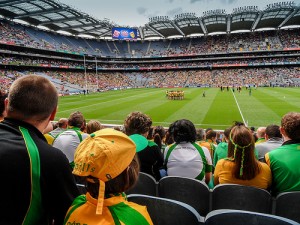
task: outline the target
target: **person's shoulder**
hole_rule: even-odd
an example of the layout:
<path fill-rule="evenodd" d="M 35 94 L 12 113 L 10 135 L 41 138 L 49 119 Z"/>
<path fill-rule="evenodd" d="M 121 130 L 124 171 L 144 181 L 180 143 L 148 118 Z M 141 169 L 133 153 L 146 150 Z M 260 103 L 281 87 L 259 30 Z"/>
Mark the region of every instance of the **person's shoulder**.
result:
<path fill-rule="evenodd" d="M 228 146 L 228 143 L 226 142 L 220 142 L 217 146 L 217 148 L 224 148 Z"/>
<path fill-rule="evenodd" d="M 41 157 L 42 158 L 46 158 L 48 162 L 49 161 L 53 161 L 51 160 L 57 161 L 61 159 L 63 159 L 63 161 L 66 157 L 64 153 L 59 149 L 50 145 L 46 142 L 43 142 L 43 144 L 39 144 L 38 146 Z"/>
<path fill-rule="evenodd" d="M 272 174 L 271 169 L 268 164 L 263 162 L 259 162 L 259 164 L 260 164 L 262 169 L 261 172 L 267 174 L 269 174 L 271 177 L 271 172 Z"/>
<path fill-rule="evenodd" d="M 150 217 L 146 206 L 137 204 L 138 203 L 126 201 L 126 205 L 127 205 L 132 208 L 139 212 L 149 223 L 150 224 L 152 224 L 151 218 Z"/>
<path fill-rule="evenodd" d="M 148 140 L 148 145 L 149 147 L 156 146 L 158 147 L 158 145 L 152 140 Z"/>
<path fill-rule="evenodd" d="M 82 138 L 84 139 L 88 137 L 90 135 L 87 133 L 81 132 Z"/>
<path fill-rule="evenodd" d="M 226 163 L 224 162 L 229 162 L 229 161 L 225 159 L 222 159 L 218 160 L 217 164 Z"/>
<path fill-rule="evenodd" d="M 45 133 L 47 134 L 44 134 L 44 136 L 46 139 L 48 144 L 51 145 L 52 145 L 55 138 L 51 135 L 49 133 Z"/>
<path fill-rule="evenodd" d="M 269 156 L 277 155 L 280 154 L 284 153 L 284 154 L 286 153 L 282 151 L 287 148 L 285 147 L 287 146 L 280 146 L 276 148 L 269 152 L 268 151 Z"/>
<path fill-rule="evenodd" d="M 259 162 L 259 163 L 264 170 L 266 170 L 271 171 L 269 166 L 265 163 L 263 162 Z"/>
<path fill-rule="evenodd" d="M 209 149 L 207 147 L 203 146 L 202 146 L 198 144 L 202 149 L 204 151 L 208 151 L 209 153 Z"/>
<path fill-rule="evenodd" d="M 222 159 L 218 160 L 218 161 L 216 166 L 223 166 L 221 167 L 229 166 L 233 166 L 234 164 L 234 162 L 230 160 L 229 161 L 226 157 L 225 159 Z"/>

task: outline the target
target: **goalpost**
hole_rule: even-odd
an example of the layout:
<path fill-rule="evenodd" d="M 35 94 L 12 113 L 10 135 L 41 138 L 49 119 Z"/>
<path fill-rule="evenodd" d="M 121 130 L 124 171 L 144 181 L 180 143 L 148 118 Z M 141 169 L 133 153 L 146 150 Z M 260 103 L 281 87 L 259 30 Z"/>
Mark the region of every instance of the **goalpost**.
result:
<path fill-rule="evenodd" d="M 87 88 L 89 91 L 90 92 L 97 92 L 98 88 L 98 85 L 93 84 L 89 84 L 88 83 Z"/>

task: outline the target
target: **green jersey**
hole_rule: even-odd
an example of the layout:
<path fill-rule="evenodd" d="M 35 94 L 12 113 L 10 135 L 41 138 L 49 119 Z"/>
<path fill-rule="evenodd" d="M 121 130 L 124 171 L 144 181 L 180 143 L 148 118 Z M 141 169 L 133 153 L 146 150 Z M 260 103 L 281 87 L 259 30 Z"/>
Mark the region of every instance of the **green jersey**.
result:
<path fill-rule="evenodd" d="M 280 147 L 266 154 L 265 157 L 267 163 L 271 168 L 273 180 L 273 185 L 272 183 L 274 193 L 277 194 L 281 192 L 300 191 L 300 171 L 299 167 L 300 159 L 300 144 L 298 143 L 294 144 L 290 144 L 286 143 Z"/>

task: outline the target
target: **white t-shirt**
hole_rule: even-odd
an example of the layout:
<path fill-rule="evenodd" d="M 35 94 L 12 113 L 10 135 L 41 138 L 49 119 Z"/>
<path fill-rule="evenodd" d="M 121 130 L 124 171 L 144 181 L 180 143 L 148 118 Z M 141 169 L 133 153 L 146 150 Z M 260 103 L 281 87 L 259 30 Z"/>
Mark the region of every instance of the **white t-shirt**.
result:
<path fill-rule="evenodd" d="M 80 139 L 78 136 L 77 132 L 73 130 L 67 130 L 58 135 L 60 136 L 58 136 L 54 141 L 53 143 L 53 147 L 60 149 L 66 156 L 68 158 L 69 162 L 70 163 L 74 161 L 74 154 L 76 149 L 80 143 Z M 90 136 L 88 134 L 84 133 L 80 133 L 83 141 L 86 137 Z"/>
<path fill-rule="evenodd" d="M 188 142 L 181 142 L 183 143 L 176 144 L 175 148 L 171 149 L 173 145 L 166 147 L 164 158 L 166 159 L 169 151 L 171 151 L 167 160 L 167 174 L 170 176 L 179 176 L 193 178 L 197 178 L 203 170 L 203 177 L 200 178 L 200 180 L 205 181 L 205 173 L 209 170 L 211 171 L 212 166 L 212 162 L 210 154 L 208 149 L 204 147 L 200 147 L 197 143 L 196 145 L 199 146 L 200 150 L 197 149 L 192 143 Z M 200 153 L 198 152 L 202 150 L 202 155 Z M 204 161 L 202 157 L 203 155 Z"/>

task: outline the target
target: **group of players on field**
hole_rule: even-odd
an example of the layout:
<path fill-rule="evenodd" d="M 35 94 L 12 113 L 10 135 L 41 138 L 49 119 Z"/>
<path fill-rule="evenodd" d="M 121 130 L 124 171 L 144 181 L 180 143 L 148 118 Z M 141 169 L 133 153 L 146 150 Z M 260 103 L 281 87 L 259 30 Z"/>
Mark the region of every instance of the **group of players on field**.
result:
<path fill-rule="evenodd" d="M 173 91 L 173 90 L 171 91 L 167 90 L 166 93 L 166 97 L 170 100 L 183 100 L 184 98 L 184 91 L 178 90 Z"/>

